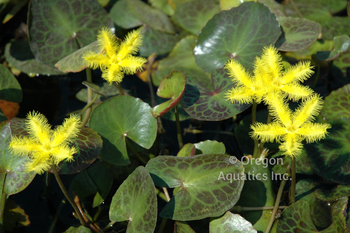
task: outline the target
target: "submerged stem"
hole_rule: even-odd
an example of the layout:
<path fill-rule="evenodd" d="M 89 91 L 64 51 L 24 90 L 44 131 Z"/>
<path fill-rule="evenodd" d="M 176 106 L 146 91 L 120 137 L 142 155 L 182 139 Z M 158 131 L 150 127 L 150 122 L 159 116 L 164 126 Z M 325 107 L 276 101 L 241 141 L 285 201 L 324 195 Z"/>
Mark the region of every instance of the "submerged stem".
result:
<path fill-rule="evenodd" d="M 296 162 L 295 157 L 293 157 L 291 158 L 292 162 L 292 181 L 290 189 L 290 204 L 293 204 L 295 201 L 295 196 L 296 180 Z"/>
<path fill-rule="evenodd" d="M 177 136 L 180 149 L 183 147 L 183 143 L 180 124 L 179 118 L 179 114 L 177 105 L 176 104 L 175 109 L 176 122 L 177 132 Z"/>
<path fill-rule="evenodd" d="M 134 149 L 128 139 L 128 138 L 125 137 L 126 144 L 129 149 L 133 152 L 140 161 L 141 162 L 145 165 L 147 164 L 147 161 L 144 160 L 144 158 L 142 158 L 138 152 Z"/>
<path fill-rule="evenodd" d="M 89 86 L 87 89 L 87 106 L 88 104 L 90 106 L 87 109 L 83 121 L 82 119 L 81 128 L 85 127 L 85 126 L 88 121 L 90 117 L 90 115 L 92 111 L 92 106 L 91 108 L 90 102 L 92 101 L 93 93 L 92 89 Z M 91 70 L 90 68 L 86 68 L 86 72 L 87 80 L 88 82 L 92 82 Z"/>
<path fill-rule="evenodd" d="M 253 101 L 252 110 L 252 126 L 256 121 L 256 116 L 257 102 L 255 101 Z M 258 158 L 258 149 L 259 151 L 258 144 L 258 140 L 255 139 L 254 142 L 254 147 L 253 158 Z"/>

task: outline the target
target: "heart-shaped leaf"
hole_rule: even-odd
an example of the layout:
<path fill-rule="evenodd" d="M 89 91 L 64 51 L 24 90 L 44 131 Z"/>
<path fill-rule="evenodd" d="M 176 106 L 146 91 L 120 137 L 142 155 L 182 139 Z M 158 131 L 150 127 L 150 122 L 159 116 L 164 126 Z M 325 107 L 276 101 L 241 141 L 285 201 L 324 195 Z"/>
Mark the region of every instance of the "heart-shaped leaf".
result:
<path fill-rule="evenodd" d="M 143 26 L 141 30 L 142 35 L 143 33 L 144 39 L 143 37 L 143 42 L 139 49 L 140 56 L 148 57 L 149 56 L 154 53 L 158 55 L 162 55 L 167 53 L 171 51 L 175 45 L 177 41 L 177 36 L 168 34 L 160 31 L 155 30 L 147 26 Z"/>
<path fill-rule="evenodd" d="M 211 76 L 213 91 L 208 90 L 208 89 L 194 78 L 188 76 L 186 79 L 187 83 L 185 92 L 183 97 L 181 101 L 181 104 L 186 112 L 195 119 L 209 121 L 220 121 L 231 117 L 247 109 L 251 105 L 247 104 L 232 104 L 227 100 L 225 96 L 229 90 L 231 90 L 235 85 L 224 69 L 217 69 L 212 72 Z"/>
<path fill-rule="evenodd" d="M 13 102 L 17 102 L 18 103 L 22 101 L 22 92 L 21 87 L 17 80 L 13 75 L 4 65 L 0 64 L 0 78 L 1 76 L 0 85 L 0 99 Z"/>
<path fill-rule="evenodd" d="M 72 72 L 79 72 L 88 67 L 88 64 L 85 59 L 82 58 L 84 54 L 88 51 L 91 51 L 95 53 L 102 53 L 102 51 L 97 40 L 94 42 L 74 52 L 58 61 L 55 65 L 56 68 L 65 73 Z"/>
<path fill-rule="evenodd" d="M 125 180 L 114 195 L 110 206 L 109 215 L 111 221 L 129 221 L 126 233 L 136 232 L 153 233 L 155 229 L 157 218 L 157 199 L 154 184 L 148 171 L 144 167 L 140 166 Z"/>
<path fill-rule="evenodd" d="M 153 144 L 155 140 L 157 132 L 157 124 L 156 119 L 152 115 L 150 106 L 139 99 L 124 95 L 111 98 L 99 105 L 94 111 L 91 117 L 90 123 L 90 127 L 99 133 L 102 137 L 104 145 L 100 156 L 102 159 L 113 164 L 120 165 L 126 165 L 130 163 L 126 148 L 125 136 L 129 138 L 142 147 L 149 149 Z"/>
<path fill-rule="evenodd" d="M 321 51 L 316 53 L 317 60 L 318 59 L 322 61 L 328 61 L 333 60 L 336 58 L 342 53 L 347 51 L 350 45 L 350 40 L 349 36 L 345 35 L 340 35 L 342 36 L 335 36 L 333 40 L 334 42 L 334 49 L 331 51 Z"/>
<path fill-rule="evenodd" d="M 116 2 L 113 6 L 110 11 L 111 18 L 115 24 L 123 28 L 128 29 L 134 28 L 142 25 L 142 22 L 134 15 L 132 13 L 127 4 L 127 0 L 121 0 Z"/>
<path fill-rule="evenodd" d="M 320 114 L 321 114 L 324 119 L 329 120 L 334 120 L 343 119 L 341 118 L 349 119 L 350 117 L 350 84 L 348 84 L 343 87 L 331 92 L 330 95 L 325 98 L 325 102 Z"/>
<path fill-rule="evenodd" d="M 274 44 L 281 34 L 280 25 L 276 18 L 265 5 L 254 2 L 245 2 L 237 7 L 227 11 L 222 11 L 211 19 L 202 30 L 198 37 L 197 44 L 194 50 L 195 59 L 199 67 L 208 72 L 223 67 L 228 60 L 232 58 L 238 60 L 245 68 L 253 69 L 253 62 L 256 56 L 260 55 L 263 47 Z"/>
<path fill-rule="evenodd" d="M 303 49 L 309 46 L 317 39 L 321 32 L 321 26 L 319 23 L 306 19 L 302 18 L 284 17 L 279 17 L 278 20 L 280 22 L 283 32 L 282 36 L 276 43 L 276 47 L 281 51 L 294 51 Z"/>
<path fill-rule="evenodd" d="M 157 90 L 157 94 L 159 97 L 166 98 L 171 98 L 171 99 L 161 104 L 154 107 L 152 111 L 153 117 L 157 117 L 161 116 L 165 114 L 175 107 L 180 101 L 185 92 L 186 82 L 185 77 L 181 72 L 177 71 L 173 71 L 173 72 L 163 78 Z"/>
<path fill-rule="evenodd" d="M 30 48 L 28 40 L 17 40 L 19 41 L 14 41 L 10 43 L 6 44 L 5 50 L 5 54 L 6 58 L 9 63 L 9 65 L 31 76 L 38 74 L 50 76 L 51 75 L 62 75 L 63 73 L 55 68 L 53 68 L 40 62 L 36 60 Z"/>
<path fill-rule="evenodd" d="M 224 154 L 226 153 L 226 149 L 224 144 L 221 142 L 220 142 L 208 140 L 197 143 L 194 144 L 194 145 L 196 149 L 196 154 Z"/>
<path fill-rule="evenodd" d="M 93 0 L 73 0 L 69 1 L 65 0 L 54 0 L 50 1 L 40 0 L 32 0 L 29 5 L 28 22 L 28 30 L 30 45 L 32 51 L 37 60 L 50 66 L 54 66 L 56 62 L 69 55 L 75 51 L 95 41 L 96 39 L 98 30 L 103 26 L 113 27 L 113 24 L 107 13 L 97 1 Z"/>
<path fill-rule="evenodd" d="M 189 1 L 182 4 L 175 8 L 175 12 L 172 18 L 175 24 L 179 25 L 179 26 L 195 35 L 197 35 L 207 22 L 210 19 L 217 13 L 221 11 L 218 2 L 211 0 L 196 0 L 194 1 Z"/>
<path fill-rule="evenodd" d="M 171 188 L 178 187 L 177 191 L 167 205 L 165 206 L 160 215 L 165 218 L 169 218 L 182 221 L 187 220 L 187 221 L 219 216 L 234 206 L 239 198 L 241 191 L 243 187 L 244 181 L 240 179 L 244 173 L 243 165 L 239 162 L 233 164 L 229 162 L 230 155 L 205 154 L 207 155 L 198 155 L 187 157 L 165 156 L 159 156 L 149 161 L 146 167 L 150 173 L 156 185 Z"/>
<path fill-rule="evenodd" d="M 167 15 L 161 11 L 152 7 L 140 0 L 127 0 L 127 4 L 129 8 L 133 15 L 137 17 L 141 22 L 154 29 L 160 31 L 168 33 L 173 34 L 175 33 L 175 29 Z"/>
<path fill-rule="evenodd" d="M 34 178 L 36 174 L 35 172 L 27 172 L 25 169 L 25 164 L 31 160 L 27 156 L 23 156 L 15 155 L 8 149 L 10 139 L 12 135 L 16 135 L 11 130 L 10 126 L 11 122 L 7 122 L 5 126 L 2 127 L 0 135 L 0 144 L 1 148 L 0 153 L 1 153 L 0 160 L 0 175 L 5 175 L 5 180 L 3 192 L 7 195 L 12 195 L 22 191 L 31 183 Z"/>
<path fill-rule="evenodd" d="M 221 233 L 233 233 L 231 232 L 238 233 L 257 233 L 257 232 L 253 227 L 251 223 L 246 220 L 241 216 L 238 214 L 232 214 L 231 212 L 227 211 L 224 216 L 221 217 L 213 220 L 210 223 L 210 228 L 209 232 L 212 233 L 220 232 Z"/>

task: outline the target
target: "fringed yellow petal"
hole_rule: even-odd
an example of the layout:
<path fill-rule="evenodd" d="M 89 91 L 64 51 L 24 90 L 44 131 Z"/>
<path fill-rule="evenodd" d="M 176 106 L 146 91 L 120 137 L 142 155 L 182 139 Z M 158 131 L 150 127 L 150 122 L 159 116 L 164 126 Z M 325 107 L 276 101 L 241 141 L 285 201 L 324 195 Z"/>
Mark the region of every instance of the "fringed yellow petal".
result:
<path fill-rule="evenodd" d="M 137 71 L 141 71 L 142 69 L 142 68 L 147 61 L 147 59 L 140 57 L 128 56 L 120 62 L 119 65 L 123 67 L 123 71 L 127 74 L 132 75 L 130 74 L 135 74 Z"/>
<path fill-rule="evenodd" d="M 33 153 L 33 158 L 31 158 L 31 160 L 32 162 L 27 163 L 26 166 L 27 170 L 30 171 L 34 171 L 39 174 L 41 174 L 45 171 L 49 170 L 50 166 L 51 166 L 50 159 L 50 155 L 47 153 Z"/>
<path fill-rule="evenodd" d="M 83 57 L 88 64 L 88 68 L 89 67 L 93 69 L 97 69 L 98 68 L 102 69 L 109 66 L 110 60 L 108 57 L 102 54 L 97 54 L 90 51 L 88 51 Z"/>
<path fill-rule="evenodd" d="M 322 123 L 306 123 L 298 130 L 297 134 L 301 135 L 306 138 L 307 143 L 310 143 L 324 139 L 327 133 L 327 129 L 331 128 L 331 125 L 326 123 L 320 124 Z"/>
<path fill-rule="evenodd" d="M 277 49 L 273 46 L 271 45 L 268 47 L 263 49 L 263 52 L 261 58 L 263 62 L 265 65 L 265 71 L 271 75 L 273 79 L 274 78 L 278 78 L 283 68 L 282 62 L 282 58 L 278 53 Z"/>
<path fill-rule="evenodd" d="M 117 58 L 121 61 L 129 55 L 135 54 L 138 52 L 139 48 L 142 44 L 142 40 L 143 36 L 140 29 L 136 30 L 135 30 L 129 33 L 121 44 L 119 49 Z"/>
<path fill-rule="evenodd" d="M 281 137 L 281 136 L 286 134 L 287 132 L 285 128 L 278 123 L 275 122 L 270 124 L 265 124 L 258 122 L 251 126 L 251 129 L 254 131 L 251 133 L 251 137 L 256 140 L 260 140 L 263 142 L 273 142 L 273 141 L 275 138 L 278 142 Z"/>
<path fill-rule="evenodd" d="M 245 69 L 238 61 L 234 60 L 229 60 L 227 64 L 226 62 L 225 68 L 229 71 L 229 77 L 230 75 L 233 79 L 231 80 L 235 82 L 239 85 L 242 85 L 248 88 L 250 88 L 252 85 L 252 79 L 250 76 L 250 75 Z"/>
<path fill-rule="evenodd" d="M 68 119 L 66 118 L 62 125 L 57 127 L 54 132 L 52 143 L 53 148 L 54 147 L 58 146 L 63 143 L 71 141 L 73 138 L 77 137 L 77 134 L 80 130 L 80 123 L 81 123 L 80 119 L 78 115 L 71 115 Z"/>
<path fill-rule="evenodd" d="M 279 148 L 281 150 L 286 152 L 282 153 L 291 157 L 296 157 L 300 154 L 303 147 L 303 146 L 299 137 L 295 134 L 288 134 L 284 137 L 284 141 L 286 141 L 280 145 Z"/>
<path fill-rule="evenodd" d="M 104 70 L 102 74 L 102 78 L 104 78 L 110 85 L 114 82 L 120 83 L 122 80 L 124 76 L 124 73 L 122 71 L 122 67 L 117 64 L 112 65 L 114 66 L 109 67 L 109 69 Z"/>
<path fill-rule="evenodd" d="M 36 151 L 40 149 L 41 145 L 37 143 L 34 139 L 28 137 L 24 137 L 20 138 L 13 136 L 11 139 L 9 146 L 10 150 L 15 154 L 22 155 L 27 155 L 32 151 Z"/>
<path fill-rule="evenodd" d="M 262 82 L 260 83 L 264 84 L 264 87 L 271 87 L 270 83 L 272 82 L 272 76 L 270 75 L 266 72 L 266 68 L 264 63 L 263 60 L 257 57 L 254 63 L 254 67 L 255 66 L 253 73 L 254 72 L 255 81 L 258 82 Z"/>
<path fill-rule="evenodd" d="M 26 125 L 30 135 L 32 138 L 38 140 L 40 143 L 45 144 L 50 143 L 51 139 L 51 127 L 48 123 L 47 119 L 43 114 L 37 113 L 33 111 L 32 113 L 28 113 L 27 118 Z"/>
<path fill-rule="evenodd" d="M 108 56 L 108 57 L 112 57 L 117 51 L 118 47 L 118 43 L 117 39 L 110 28 L 104 27 L 99 32 L 97 38 L 98 41 L 101 49 L 105 50 Z"/>
<path fill-rule="evenodd" d="M 300 98 L 304 98 L 310 96 L 313 92 L 314 91 L 310 88 L 306 86 L 304 86 L 296 82 L 295 82 L 288 84 L 281 87 L 280 90 L 281 90 L 287 94 L 288 94 L 288 98 L 294 101 L 296 101 L 300 99 Z"/>
<path fill-rule="evenodd" d="M 255 93 L 249 89 L 244 87 L 236 87 L 238 88 L 234 88 L 230 91 L 228 91 L 226 95 L 226 99 L 230 100 L 231 103 L 237 102 L 240 104 L 248 104 L 253 102 Z"/>
<path fill-rule="evenodd" d="M 269 105 L 269 112 L 276 120 L 280 122 L 285 126 L 289 126 L 291 123 L 291 111 L 288 106 L 283 97 L 283 96 L 276 94 L 274 95 L 269 95 L 269 99 L 266 100 L 266 101 Z"/>
<path fill-rule="evenodd" d="M 310 121 L 314 119 L 314 116 L 318 115 L 319 112 L 322 108 L 323 101 L 319 95 L 315 95 L 311 97 L 302 102 L 301 106 L 295 111 L 293 119 L 294 125 L 298 128 L 303 124 Z"/>
<path fill-rule="evenodd" d="M 52 156 L 53 162 L 56 166 L 57 165 L 62 161 L 65 160 L 69 161 L 69 162 L 73 160 L 73 155 L 78 152 L 76 148 L 74 147 L 70 147 L 66 145 L 65 146 L 61 146 L 57 147 L 52 151 Z"/>
<path fill-rule="evenodd" d="M 281 79 L 283 84 L 286 84 L 291 82 L 298 81 L 302 82 L 309 78 L 314 72 L 312 69 L 311 62 L 309 61 L 303 61 L 305 62 L 300 62 L 296 65 L 287 70 Z"/>

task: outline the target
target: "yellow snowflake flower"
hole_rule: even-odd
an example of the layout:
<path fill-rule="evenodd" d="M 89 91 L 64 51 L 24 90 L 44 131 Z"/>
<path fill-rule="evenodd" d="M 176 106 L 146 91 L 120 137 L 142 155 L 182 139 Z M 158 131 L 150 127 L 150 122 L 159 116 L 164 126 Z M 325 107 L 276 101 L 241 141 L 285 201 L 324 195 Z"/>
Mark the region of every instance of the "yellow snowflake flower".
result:
<path fill-rule="evenodd" d="M 310 62 L 301 62 L 285 71 L 283 71 L 282 57 L 278 53 L 277 49 L 272 46 L 264 48 L 261 58 L 257 57 L 254 63 L 254 71 L 253 69 L 254 76 L 251 76 L 237 60 L 230 60 L 224 67 L 229 71 L 229 75 L 233 78 L 232 81 L 236 83 L 237 86 L 227 93 L 226 97 L 232 102 L 247 103 L 251 103 L 255 100 L 259 104 L 262 100 L 266 100 L 271 94 L 281 92 L 286 94 L 290 99 L 297 100 L 309 96 L 313 91 L 309 88 L 300 84 L 313 74 L 312 67 Z"/>
<path fill-rule="evenodd" d="M 26 166 L 28 171 L 34 171 L 40 174 L 50 169 L 50 165 L 58 165 L 62 160 L 73 161 L 73 154 L 77 153 L 77 149 L 74 147 L 70 147 L 69 145 L 73 138 L 77 137 L 78 131 L 79 133 L 80 120 L 77 115 L 73 115 L 69 118 L 65 120 L 63 124 L 54 130 L 52 130 L 45 116 L 39 113 L 28 113 L 27 117 L 26 126 L 30 137 L 20 137 L 12 136 L 9 147 L 14 154 L 23 155 L 29 155 L 31 161 Z"/>
<path fill-rule="evenodd" d="M 88 63 L 89 67 L 94 69 L 99 68 L 102 70 L 102 76 L 110 85 L 114 82 L 120 83 L 122 80 L 125 74 L 134 74 L 138 71 L 142 70 L 143 65 L 147 62 L 147 59 L 141 57 L 131 56 L 136 54 L 138 50 L 142 43 L 142 36 L 140 30 L 135 30 L 129 33 L 124 41 L 120 43 L 109 28 L 102 28 L 98 35 L 98 41 L 100 46 L 103 52 L 102 54 L 96 53 L 90 51 L 86 53 L 83 57 Z"/>
<path fill-rule="evenodd" d="M 326 123 L 323 124 L 319 123 L 310 123 L 319 112 L 322 107 L 323 100 L 317 95 L 315 95 L 304 100 L 300 107 L 293 113 L 291 111 L 281 95 L 272 95 L 268 103 L 270 107 L 270 113 L 276 120 L 272 123 L 268 124 L 256 123 L 250 127 L 253 128 L 252 137 L 257 140 L 259 139 L 263 142 L 272 141 L 276 139 L 278 142 L 283 141 L 279 148 L 284 151 L 284 154 L 292 157 L 297 156 L 300 154 L 302 147 L 301 141 L 306 139 L 307 144 L 325 138 L 327 133 L 327 129 L 331 127 L 331 125 Z"/>

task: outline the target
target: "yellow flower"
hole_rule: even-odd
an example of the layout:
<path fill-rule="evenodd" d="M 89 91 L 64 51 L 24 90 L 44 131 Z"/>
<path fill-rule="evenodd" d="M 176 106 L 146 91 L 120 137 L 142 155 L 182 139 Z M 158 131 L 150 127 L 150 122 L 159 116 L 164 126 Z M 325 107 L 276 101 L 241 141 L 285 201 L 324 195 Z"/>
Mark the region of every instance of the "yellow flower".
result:
<path fill-rule="evenodd" d="M 325 138 L 327 133 L 327 129 L 331 127 L 331 125 L 326 123 L 323 124 L 319 123 L 310 123 L 319 112 L 322 107 L 322 100 L 317 94 L 304 100 L 300 107 L 293 113 L 291 111 L 281 95 L 272 95 L 268 103 L 270 107 L 270 113 L 275 119 L 274 123 L 268 124 L 256 123 L 250 127 L 253 129 L 252 136 L 255 140 L 260 139 L 262 142 L 273 141 L 275 138 L 278 142 L 283 141 L 279 148 L 284 151 L 286 155 L 293 157 L 300 154 L 302 147 L 301 141 L 305 139 L 309 143 Z"/>
<path fill-rule="evenodd" d="M 129 33 L 124 41 L 120 43 L 109 28 L 102 28 L 98 35 L 98 39 L 99 45 L 103 52 L 102 54 L 96 53 L 89 51 L 82 57 L 88 62 L 88 66 L 94 69 L 99 67 L 102 71 L 102 76 L 110 85 L 114 82 L 120 83 L 122 81 L 124 74 L 134 74 L 138 71 L 142 70 L 143 65 L 148 61 L 145 58 L 132 56 L 132 55 L 136 54 L 138 50 L 142 43 L 142 35 L 140 34 L 140 30 L 135 30 Z"/>
<path fill-rule="evenodd" d="M 12 136 L 9 147 L 14 154 L 23 155 L 29 155 L 31 161 L 26 166 L 28 171 L 34 171 L 40 174 L 49 169 L 51 165 L 58 165 L 62 160 L 73 161 L 73 154 L 77 153 L 77 148 L 68 146 L 74 137 L 76 137 L 79 131 L 80 121 L 79 117 L 77 115 L 73 115 L 69 118 L 65 120 L 63 124 L 54 130 L 52 130 L 45 116 L 39 113 L 32 112 L 27 115 L 26 126 L 30 137 L 18 137 Z"/>
<path fill-rule="evenodd" d="M 229 71 L 229 75 L 233 78 L 232 81 L 236 83 L 237 86 L 227 93 L 226 97 L 232 102 L 247 103 L 251 103 L 255 100 L 259 104 L 262 100 L 266 100 L 271 94 L 280 92 L 284 93 L 291 99 L 297 100 L 309 96 L 313 91 L 309 88 L 298 83 L 304 81 L 311 76 L 312 72 L 310 62 L 301 62 L 285 71 L 283 71 L 282 58 L 278 53 L 277 49 L 272 46 L 264 48 L 261 58 L 257 57 L 254 63 L 254 71 L 253 69 L 254 76 L 251 76 L 237 60 L 230 60 L 224 67 Z"/>

